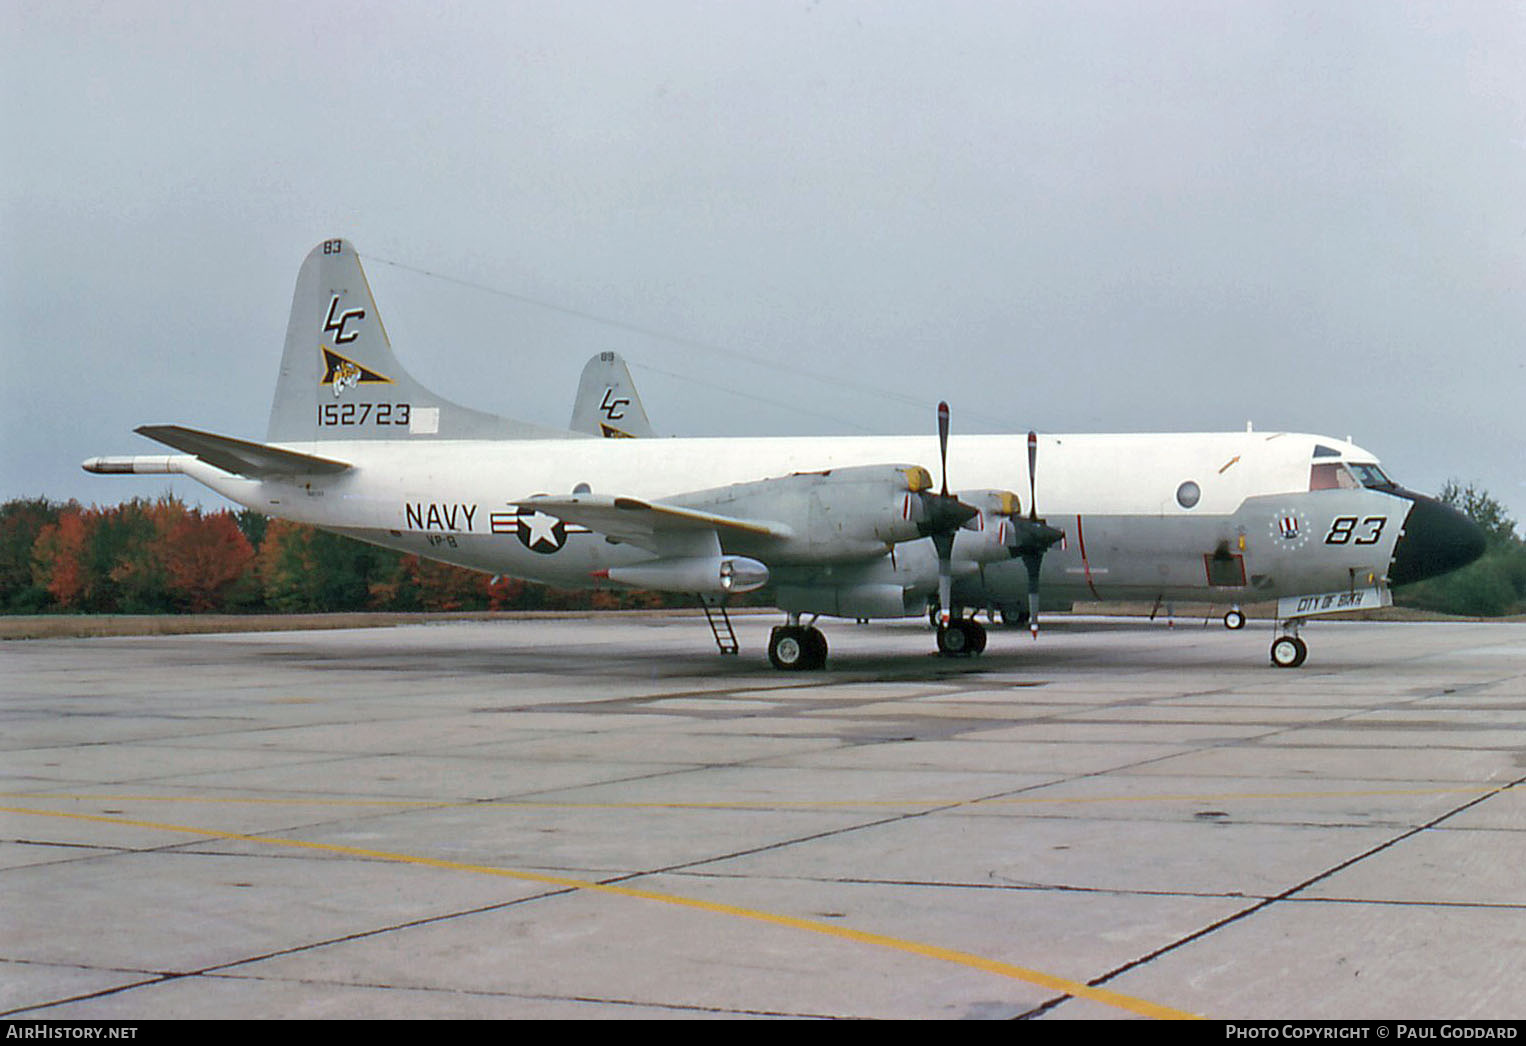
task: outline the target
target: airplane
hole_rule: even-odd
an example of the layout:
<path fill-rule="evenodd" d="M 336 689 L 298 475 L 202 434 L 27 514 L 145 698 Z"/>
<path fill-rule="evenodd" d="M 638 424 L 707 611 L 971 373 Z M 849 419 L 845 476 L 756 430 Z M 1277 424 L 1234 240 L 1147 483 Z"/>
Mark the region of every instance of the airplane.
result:
<path fill-rule="evenodd" d="M 652 435 L 622 362 L 596 357 L 585 371 L 570 431 L 534 425 L 452 403 L 418 384 L 395 356 L 352 243 L 336 237 L 314 247 L 300 269 L 266 436 L 262 443 L 164 423 L 134 430 L 179 453 L 90 458 L 82 467 L 99 474 L 184 474 L 248 508 L 460 566 L 562 587 L 638 588 L 699 596 L 721 651 L 737 652 L 724 600 L 768 585 L 786 620 L 769 635 L 768 660 L 781 671 L 821 670 L 829 652 L 818 618 L 901 618 L 932 612 L 940 655 L 977 656 L 988 640 L 974 613 L 994 608 L 1038 634 L 1039 595 L 1069 600 L 1196 601 L 1227 607 L 1226 627 L 1244 627 L 1243 602 L 1278 600 L 1270 662 L 1281 669 L 1302 666 L 1309 651 L 1298 630 L 1312 616 L 1390 605 L 1392 587 L 1457 569 L 1483 554 L 1484 532 L 1456 509 L 1393 483 L 1373 455 L 1348 441 L 1291 432 L 951 436 L 950 411 L 939 403 L 937 437 L 598 438 Z M 925 463 L 938 460 L 938 487 Z"/>

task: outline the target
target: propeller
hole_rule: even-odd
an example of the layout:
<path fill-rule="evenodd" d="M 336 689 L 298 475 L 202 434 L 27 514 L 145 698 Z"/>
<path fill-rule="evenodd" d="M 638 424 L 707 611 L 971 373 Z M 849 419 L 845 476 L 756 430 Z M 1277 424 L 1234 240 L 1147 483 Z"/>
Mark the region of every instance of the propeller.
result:
<path fill-rule="evenodd" d="M 956 532 L 979 512 L 976 508 L 964 503 L 949 493 L 947 477 L 947 452 L 950 423 L 950 412 L 946 402 L 940 402 L 937 410 L 939 440 L 941 480 L 940 492 L 936 495 L 924 492 L 922 496 L 923 510 L 918 529 L 922 535 L 931 538 L 938 558 L 940 623 L 946 627 L 950 619 L 952 574 L 951 563 Z"/>
<path fill-rule="evenodd" d="M 1030 632 L 1036 640 L 1038 634 L 1039 584 L 1040 570 L 1044 554 L 1065 536 L 1062 532 L 1049 526 L 1045 520 L 1038 517 L 1036 509 L 1036 468 L 1038 449 L 1038 436 L 1031 430 L 1028 434 L 1027 448 L 1030 489 L 1029 513 L 1027 520 L 1014 520 L 1014 541 L 1010 546 L 1012 554 L 1023 561 L 1028 575 L 1028 604 Z"/>

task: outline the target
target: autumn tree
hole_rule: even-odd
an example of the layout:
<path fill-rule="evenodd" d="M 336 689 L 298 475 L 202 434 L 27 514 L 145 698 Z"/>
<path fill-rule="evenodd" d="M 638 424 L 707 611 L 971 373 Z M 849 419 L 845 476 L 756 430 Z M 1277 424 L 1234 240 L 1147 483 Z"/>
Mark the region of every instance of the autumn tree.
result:
<path fill-rule="evenodd" d="M 191 510 L 169 525 L 160 544 L 161 557 L 167 578 L 167 587 L 177 604 L 192 612 L 204 612 L 222 608 L 224 594 L 246 571 L 254 558 L 254 552 L 231 513 L 219 512 L 203 517 L 199 510 Z"/>
<path fill-rule="evenodd" d="M 36 612 L 48 604 L 50 597 L 45 584 L 39 584 L 34 575 L 33 552 L 39 535 L 45 526 L 57 523 L 61 507 L 43 498 L 14 499 L 0 506 L 0 611 Z"/>
<path fill-rule="evenodd" d="M 56 521 L 43 526 L 34 542 L 32 558 L 33 577 L 36 585 L 47 592 L 53 606 L 62 609 L 77 609 L 88 593 L 90 586 L 86 563 L 88 533 L 80 508 L 72 504 L 60 512 Z"/>

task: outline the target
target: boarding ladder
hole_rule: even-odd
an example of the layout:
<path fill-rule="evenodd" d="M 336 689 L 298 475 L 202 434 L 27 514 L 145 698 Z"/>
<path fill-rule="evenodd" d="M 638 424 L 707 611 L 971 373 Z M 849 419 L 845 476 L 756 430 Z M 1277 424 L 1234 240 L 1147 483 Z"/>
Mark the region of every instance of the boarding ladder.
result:
<path fill-rule="evenodd" d="M 699 599 L 721 655 L 738 655 L 739 645 L 724 604 L 717 597 L 700 595 Z"/>

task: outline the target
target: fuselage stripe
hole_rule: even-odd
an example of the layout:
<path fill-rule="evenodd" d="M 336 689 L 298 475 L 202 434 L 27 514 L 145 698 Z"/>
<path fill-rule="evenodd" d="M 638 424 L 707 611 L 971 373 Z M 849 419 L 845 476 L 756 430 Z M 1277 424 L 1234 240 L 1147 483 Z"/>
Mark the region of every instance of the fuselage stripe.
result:
<path fill-rule="evenodd" d="M 1090 566 L 1087 556 L 1081 514 L 1076 514 L 1076 525 L 1079 549 L 1086 583 L 1094 598 L 1100 601 L 1102 597 L 1096 590 L 1092 579 Z"/>

